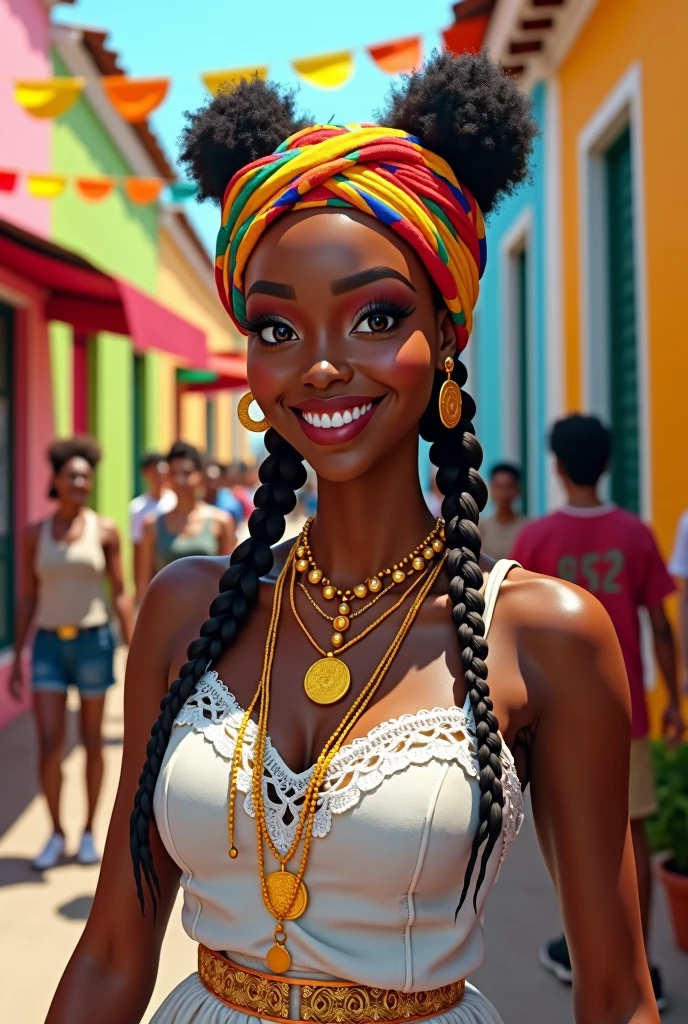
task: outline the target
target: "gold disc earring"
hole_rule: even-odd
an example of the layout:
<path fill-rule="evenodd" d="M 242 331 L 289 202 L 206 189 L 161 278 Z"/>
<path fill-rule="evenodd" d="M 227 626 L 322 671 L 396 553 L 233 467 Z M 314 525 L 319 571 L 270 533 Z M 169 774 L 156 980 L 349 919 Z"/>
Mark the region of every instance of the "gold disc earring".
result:
<path fill-rule="evenodd" d="M 460 389 L 456 382 L 450 377 L 454 367 L 454 359 L 448 355 L 444 362 L 444 367 L 447 374 L 447 379 L 442 385 L 439 396 L 439 413 L 442 424 L 449 429 L 455 428 L 459 422 L 461 416 L 462 398 Z"/>
<path fill-rule="evenodd" d="M 264 432 L 269 428 L 270 424 L 265 416 L 259 420 L 253 420 L 249 414 L 249 409 L 251 405 L 255 400 L 251 391 L 249 391 L 240 398 L 237 408 L 237 415 L 240 422 L 246 429 L 252 432 Z"/>

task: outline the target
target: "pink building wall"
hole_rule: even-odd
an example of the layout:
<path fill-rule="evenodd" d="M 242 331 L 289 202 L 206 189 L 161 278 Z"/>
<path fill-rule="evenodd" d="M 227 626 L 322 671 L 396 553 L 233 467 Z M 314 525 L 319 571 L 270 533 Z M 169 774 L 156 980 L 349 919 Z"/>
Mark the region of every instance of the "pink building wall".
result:
<path fill-rule="evenodd" d="M 0 0 L 0 159 L 0 169 L 22 168 L 31 171 L 49 172 L 51 168 L 51 120 L 35 119 L 23 110 L 14 100 L 13 78 L 49 78 L 52 73 L 49 51 L 49 15 L 42 0 Z M 36 199 L 27 194 L 24 182 L 20 180 L 12 193 L 0 193 L 0 216 L 47 238 L 50 230 L 50 203 L 44 200 Z"/>
<path fill-rule="evenodd" d="M 0 299 L 15 307 L 14 370 L 14 511 L 16 547 L 15 565 L 17 592 L 21 586 L 21 545 L 26 524 L 43 517 L 50 511 L 47 496 L 47 471 L 44 454 L 53 437 L 53 411 L 48 330 L 41 291 L 7 270 L 0 268 Z M 0 728 L 29 706 L 30 678 L 27 664 L 24 676 L 25 687 L 23 701 L 17 702 L 9 695 L 8 682 L 12 652 L 3 650 L 0 654 Z"/>

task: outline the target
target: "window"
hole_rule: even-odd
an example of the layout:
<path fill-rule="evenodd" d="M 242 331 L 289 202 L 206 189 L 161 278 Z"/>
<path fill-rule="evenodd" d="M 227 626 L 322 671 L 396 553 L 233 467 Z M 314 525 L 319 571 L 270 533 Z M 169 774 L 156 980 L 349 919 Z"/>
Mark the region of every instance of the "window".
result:
<path fill-rule="evenodd" d="M 622 133 L 609 147 L 604 155 L 606 195 L 608 348 L 609 374 L 609 406 L 614 445 L 611 478 L 611 498 L 618 504 L 639 515 L 641 509 L 637 338 L 632 153 L 630 128 L 626 127 Z"/>
<path fill-rule="evenodd" d="M 14 596 L 13 522 L 13 497 L 15 489 L 13 485 L 13 411 L 12 404 L 13 378 L 12 355 L 14 324 L 13 312 L 11 308 L 0 304 L 0 648 L 9 646 L 13 640 Z"/>

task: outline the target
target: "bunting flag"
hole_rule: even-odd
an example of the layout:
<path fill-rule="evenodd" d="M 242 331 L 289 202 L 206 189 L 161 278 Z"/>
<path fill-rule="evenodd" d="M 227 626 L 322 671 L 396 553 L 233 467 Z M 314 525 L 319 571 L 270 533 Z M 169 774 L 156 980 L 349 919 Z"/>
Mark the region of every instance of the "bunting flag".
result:
<path fill-rule="evenodd" d="M 243 79 L 251 80 L 256 74 L 260 79 L 265 80 L 268 73 L 268 67 L 264 65 L 251 66 L 235 69 L 228 69 L 221 71 L 214 71 L 203 73 L 200 78 L 210 93 L 215 97 L 222 88 L 228 85 L 232 85 Z"/>
<path fill-rule="evenodd" d="M 390 74 L 405 73 L 410 73 L 417 69 L 422 62 L 423 53 L 421 36 L 414 36 L 367 48 L 370 56 L 380 69 Z"/>
<path fill-rule="evenodd" d="M 137 205 L 146 205 L 155 202 L 159 197 L 165 183 L 161 178 L 142 178 L 130 177 L 123 179 L 123 185 L 125 193 L 131 202 Z"/>
<path fill-rule="evenodd" d="M 89 202 L 100 202 L 109 196 L 115 188 L 115 179 L 110 177 L 79 177 L 74 179 L 74 186 L 77 193 L 81 198 Z"/>
<path fill-rule="evenodd" d="M 39 80 L 22 80 L 15 82 L 15 100 L 22 108 L 35 117 L 44 118 L 55 118 L 67 112 L 78 98 L 84 87 L 86 81 L 82 78 L 66 78 Z"/>
<path fill-rule="evenodd" d="M 339 52 L 301 59 L 292 61 L 292 67 L 306 82 L 320 89 L 337 89 L 343 86 L 353 75 L 355 68 L 352 51 L 341 51 Z"/>
<path fill-rule="evenodd" d="M 13 171 L 0 170 L 0 192 L 12 192 L 17 184 L 18 178 L 18 173 Z"/>
<path fill-rule="evenodd" d="M 191 182 L 175 182 L 169 185 L 168 190 L 169 198 L 171 202 L 176 203 L 183 202 L 196 196 L 198 191 L 198 186 Z"/>
<path fill-rule="evenodd" d="M 170 78 L 133 78 L 123 75 L 104 76 L 102 82 L 104 90 L 110 102 L 120 116 L 125 120 L 132 123 L 137 123 L 145 120 L 163 101 L 168 93 Z"/>
<path fill-rule="evenodd" d="M 26 181 L 28 192 L 36 198 L 49 199 L 57 198 L 64 191 L 66 184 L 66 176 L 58 174 L 29 174 Z"/>

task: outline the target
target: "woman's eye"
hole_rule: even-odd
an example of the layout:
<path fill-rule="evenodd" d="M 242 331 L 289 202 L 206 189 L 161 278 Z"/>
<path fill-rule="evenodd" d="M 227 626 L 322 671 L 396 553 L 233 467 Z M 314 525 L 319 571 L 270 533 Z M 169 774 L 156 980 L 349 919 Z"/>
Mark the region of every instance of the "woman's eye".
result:
<path fill-rule="evenodd" d="M 260 338 L 266 343 L 277 344 L 297 339 L 297 335 L 293 328 L 285 324 L 271 324 L 260 329 L 259 334 Z"/>
<path fill-rule="evenodd" d="M 383 333 L 391 330 L 397 320 L 391 314 L 377 313 L 366 316 L 362 319 L 356 327 L 356 331 L 363 333 Z"/>

